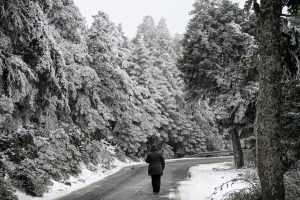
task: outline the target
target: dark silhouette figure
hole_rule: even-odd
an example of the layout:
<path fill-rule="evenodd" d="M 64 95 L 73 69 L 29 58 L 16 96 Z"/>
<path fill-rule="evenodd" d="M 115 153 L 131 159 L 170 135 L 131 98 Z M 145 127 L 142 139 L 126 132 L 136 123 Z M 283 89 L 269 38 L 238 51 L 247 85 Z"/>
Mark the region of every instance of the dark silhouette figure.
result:
<path fill-rule="evenodd" d="M 151 150 L 151 152 L 147 155 L 146 160 L 147 163 L 149 163 L 148 172 L 152 179 L 152 183 L 153 191 L 154 194 L 158 194 L 160 190 L 161 178 L 162 174 L 163 176 L 163 171 L 165 167 L 165 161 L 163 157 L 158 151 L 158 149 L 156 145 L 152 145 Z"/>

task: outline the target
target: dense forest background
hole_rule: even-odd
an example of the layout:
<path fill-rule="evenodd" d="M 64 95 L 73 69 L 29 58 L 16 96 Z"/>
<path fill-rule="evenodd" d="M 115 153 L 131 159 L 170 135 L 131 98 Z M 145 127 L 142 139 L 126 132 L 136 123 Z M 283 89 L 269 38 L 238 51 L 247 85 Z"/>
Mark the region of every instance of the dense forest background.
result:
<path fill-rule="evenodd" d="M 256 36 L 256 26 L 255 15 L 250 13 L 246 14 L 237 5 L 227 1 L 196 1 L 185 35 L 171 36 L 163 18 L 156 24 L 151 16 L 146 16 L 137 29 L 136 36 L 132 39 L 127 38 L 122 31 L 122 27 L 111 22 L 108 15 L 100 11 L 95 15 L 91 28 L 87 27 L 78 9 L 71 0 L 0 0 L 0 172 L 0 191 L 9 199 L 13 199 L 9 184 L 33 196 L 42 196 L 51 184 L 50 180 L 65 181 L 72 175 L 79 173 L 82 162 L 92 170 L 99 164 L 108 169 L 113 167 L 112 163 L 116 158 L 120 160 L 143 158 L 153 143 L 158 144 L 166 158 L 180 157 L 206 151 L 234 149 L 236 165 L 241 168 L 243 158 L 242 147 L 252 150 L 245 156 L 248 161 L 255 162 L 255 139 L 253 127 L 255 117 L 259 75 L 258 70 L 259 60 Z M 284 151 L 283 158 L 288 187 L 294 190 L 299 180 L 292 180 L 299 167 L 300 145 L 300 78 L 300 36 L 299 19 L 291 17 L 282 19 L 283 27 L 281 31 L 284 39 L 284 59 L 282 121 L 283 132 L 281 138 Z"/>

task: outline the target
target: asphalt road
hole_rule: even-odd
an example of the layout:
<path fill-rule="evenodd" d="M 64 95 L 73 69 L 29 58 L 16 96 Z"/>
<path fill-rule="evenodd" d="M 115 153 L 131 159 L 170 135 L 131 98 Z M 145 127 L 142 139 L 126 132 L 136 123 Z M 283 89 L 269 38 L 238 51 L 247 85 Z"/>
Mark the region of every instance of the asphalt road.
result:
<path fill-rule="evenodd" d="M 118 172 L 104 179 L 72 193 L 59 199 L 60 200 L 167 200 L 171 191 L 175 194 L 175 199 L 179 200 L 177 189 L 178 183 L 188 177 L 188 171 L 190 167 L 200 164 L 216 163 L 223 162 L 228 162 L 234 159 L 231 157 L 223 157 L 219 158 L 211 158 L 187 159 L 172 161 L 167 161 L 163 176 L 161 182 L 161 190 L 159 195 L 152 195 L 151 177 L 147 175 L 147 164 L 124 168 Z"/>

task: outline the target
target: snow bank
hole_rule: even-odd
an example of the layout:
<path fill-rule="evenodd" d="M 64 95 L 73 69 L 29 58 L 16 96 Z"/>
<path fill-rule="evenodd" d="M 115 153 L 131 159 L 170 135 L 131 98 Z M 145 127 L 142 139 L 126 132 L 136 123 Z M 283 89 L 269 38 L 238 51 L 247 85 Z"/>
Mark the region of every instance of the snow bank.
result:
<path fill-rule="evenodd" d="M 52 180 L 53 184 L 49 190 L 47 194 L 46 192 L 43 197 L 33 197 L 28 195 L 23 192 L 19 191 L 16 192 L 16 194 L 20 200 L 50 200 L 58 198 L 77 190 L 85 187 L 93 183 L 103 179 L 108 176 L 113 174 L 117 172 L 124 167 L 141 164 L 143 163 L 138 162 L 131 162 L 127 161 L 127 163 L 122 162 L 116 159 L 113 164 L 115 167 L 111 170 L 106 170 L 99 166 L 96 170 L 97 171 L 90 171 L 86 166 L 82 165 L 81 169 L 82 173 L 77 177 L 72 177 L 67 181 L 72 184 L 71 185 L 71 186 L 55 181 Z"/>
<path fill-rule="evenodd" d="M 187 157 L 172 159 L 166 159 L 165 161 L 168 163 L 179 161 L 186 160 L 201 160 L 199 159 L 207 160 L 208 158 L 211 159 L 217 158 L 221 158 L 220 156 L 218 157 Z M 222 158 L 227 158 L 225 157 L 231 158 L 229 157 L 233 158 L 233 156 L 222 156 Z"/>
<path fill-rule="evenodd" d="M 245 183 L 239 182 L 232 184 L 230 183 L 223 186 L 221 191 L 220 187 L 217 191 L 215 188 L 219 187 L 224 183 L 238 177 L 242 176 L 245 172 L 245 170 L 239 170 L 233 169 L 233 165 L 230 161 L 225 163 L 203 164 L 196 166 L 192 167 L 189 171 L 191 177 L 181 182 L 179 188 L 179 195 L 181 200 L 221 200 L 225 194 L 229 192 L 234 190 L 238 190 L 249 186 Z"/>

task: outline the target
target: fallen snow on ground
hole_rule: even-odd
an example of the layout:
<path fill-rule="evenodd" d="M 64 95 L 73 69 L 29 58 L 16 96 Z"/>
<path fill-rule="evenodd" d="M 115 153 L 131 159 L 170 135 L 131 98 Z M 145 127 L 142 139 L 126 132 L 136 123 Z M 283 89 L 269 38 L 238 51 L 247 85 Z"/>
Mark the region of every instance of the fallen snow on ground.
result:
<path fill-rule="evenodd" d="M 17 191 L 16 193 L 19 199 L 22 200 L 49 200 L 56 199 L 65 195 L 69 193 L 77 190 L 87 186 L 95 182 L 103 179 L 108 176 L 117 172 L 124 167 L 129 166 L 141 164 L 141 162 L 129 162 L 125 163 L 120 161 L 116 159 L 114 163 L 112 164 L 116 167 L 110 170 L 105 170 L 101 167 L 100 166 L 95 170 L 97 171 L 92 171 L 88 170 L 86 166 L 82 165 L 81 169 L 82 173 L 77 177 L 72 177 L 67 181 L 72 184 L 71 185 L 71 186 L 55 181 L 52 180 L 53 184 L 49 190 L 47 194 L 46 192 L 43 197 L 34 197 L 27 195 L 21 191 Z"/>
<path fill-rule="evenodd" d="M 227 182 L 233 179 L 241 177 L 247 170 L 239 170 L 233 169 L 233 164 L 229 162 L 225 163 L 205 164 L 198 165 L 193 167 L 189 169 L 190 177 L 180 183 L 179 190 L 179 195 L 181 200 L 221 200 L 225 194 L 229 192 L 234 190 L 238 190 L 249 186 L 246 183 L 239 181 L 233 184 L 232 183 L 226 184 L 221 188 L 217 188 Z"/>
<path fill-rule="evenodd" d="M 192 175 L 192 180 L 188 180 L 181 182 L 180 190 L 181 200 L 204 200 L 205 196 L 202 195 L 209 195 L 213 193 L 215 187 L 220 185 L 227 180 L 228 176 L 225 174 L 230 174 L 233 179 L 239 173 L 233 170 L 225 170 L 231 167 L 226 163 L 220 163 L 218 164 L 206 164 L 193 167 L 189 170 Z M 128 161 L 125 163 L 120 161 L 116 159 L 113 164 L 115 167 L 110 170 L 104 170 L 101 166 L 97 167 L 96 171 L 91 171 L 83 164 L 81 168 L 82 173 L 77 177 L 72 177 L 67 181 L 72 184 L 70 186 L 56 181 L 52 181 L 53 183 L 48 192 L 49 193 L 45 193 L 43 197 L 33 197 L 22 192 L 18 190 L 16 193 L 20 200 L 51 200 L 56 199 L 77 190 L 88 186 L 89 185 L 117 172 L 124 167 L 142 164 L 147 164 L 144 162 L 132 162 Z M 185 160 L 202 159 L 200 158 L 183 158 L 179 159 L 167 159 L 166 162 L 174 162 L 180 160 Z M 177 195 L 177 191 L 170 191 L 171 193 L 167 196 L 171 199 L 175 199 Z M 208 190 L 207 185 L 211 186 L 212 190 Z M 213 168 L 220 169 L 221 171 L 212 170 Z M 218 198 L 213 197 L 213 200 L 217 200 Z M 220 180 L 216 181 L 218 177 Z M 204 189 L 204 191 L 200 191 Z"/>

